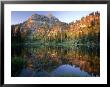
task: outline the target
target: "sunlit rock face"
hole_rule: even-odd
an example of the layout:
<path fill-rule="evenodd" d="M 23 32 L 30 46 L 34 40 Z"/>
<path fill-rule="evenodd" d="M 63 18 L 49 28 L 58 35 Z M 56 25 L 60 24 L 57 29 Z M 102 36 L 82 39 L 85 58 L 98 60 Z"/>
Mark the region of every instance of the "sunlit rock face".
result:
<path fill-rule="evenodd" d="M 21 31 L 22 36 L 25 36 L 30 33 L 33 33 L 33 36 L 35 32 L 36 33 L 41 34 L 42 32 L 47 33 L 45 32 L 49 31 L 48 33 L 49 35 L 49 32 L 50 32 L 54 29 L 52 28 L 57 29 L 55 30 L 60 30 L 60 26 L 62 26 L 67 25 L 66 23 L 62 22 L 54 16 L 52 14 L 50 15 L 46 15 L 48 16 L 43 15 L 33 14 L 33 15 L 29 17 L 27 21 L 23 22 L 20 28 L 20 33 Z M 58 26 L 59 26 L 58 28 L 55 28 L 53 27 Z"/>

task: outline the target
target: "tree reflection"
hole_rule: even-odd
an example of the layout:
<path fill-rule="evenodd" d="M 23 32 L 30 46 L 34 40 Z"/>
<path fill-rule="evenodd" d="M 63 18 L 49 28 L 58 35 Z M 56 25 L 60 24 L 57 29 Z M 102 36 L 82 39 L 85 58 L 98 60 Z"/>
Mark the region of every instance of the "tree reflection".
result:
<path fill-rule="evenodd" d="M 16 48 L 14 47 L 12 51 L 13 53 L 12 58 L 16 57 L 14 56 L 19 56 L 27 61 L 24 68 L 27 69 L 29 69 L 33 72 L 45 71 L 49 73 L 50 73 L 59 66 L 61 65 L 68 64 L 72 66 L 74 65 L 77 69 L 77 67 L 81 69 L 79 70 L 86 72 L 91 76 L 100 76 L 100 58 L 98 54 L 99 50 L 100 49 L 94 48 L 80 47 L 67 48 L 61 47 L 38 46 L 36 47 L 16 47 Z M 19 54 L 14 51 L 17 51 L 18 53 L 18 49 L 20 49 Z M 22 70 L 23 68 L 21 68 L 21 72 Z M 20 72 L 19 74 L 16 76 L 19 76 Z M 33 76 L 35 76 L 34 74 Z M 20 54 L 22 55 L 19 55 Z"/>

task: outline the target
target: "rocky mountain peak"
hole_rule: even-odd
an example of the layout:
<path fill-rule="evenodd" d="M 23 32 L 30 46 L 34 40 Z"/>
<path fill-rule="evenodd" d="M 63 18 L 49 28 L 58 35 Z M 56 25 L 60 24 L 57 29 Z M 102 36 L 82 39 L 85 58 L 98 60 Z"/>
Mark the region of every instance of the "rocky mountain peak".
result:
<path fill-rule="evenodd" d="M 50 14 L 44 15 L 34 14 L 31 16 L 30 16 L 28 20 L 34 21 L 32 20 L 36 21 L 49 22 L 50 23 L 59 22 L 59 19 L 54 16 L 53 15 L 49 13 Z"/>
<path fill-rule="evenodd" d="M 54 17 L 53 14 L 49 13 L 47 15 L 48 18 Z"/>

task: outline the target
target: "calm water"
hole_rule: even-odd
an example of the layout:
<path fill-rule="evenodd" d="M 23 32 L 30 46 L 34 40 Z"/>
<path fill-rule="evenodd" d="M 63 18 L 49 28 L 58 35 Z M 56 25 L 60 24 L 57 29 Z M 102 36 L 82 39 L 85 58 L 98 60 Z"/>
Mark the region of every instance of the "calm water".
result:
<path fill-rule="evenodd" d="M 11 73 L 12 71 L 12 76 L 23 77 L 87 77 L 96 76 L 100 76 L 100 64 L 99 49 L 97 48 L 79 47 L 70 48 L 58 47 L 39 46 L 33 47 L 28 47 L 14 46 L 16 47 L 12 47 L 12 52 L 11 50 L 12 56 L 12 68 Z"/>

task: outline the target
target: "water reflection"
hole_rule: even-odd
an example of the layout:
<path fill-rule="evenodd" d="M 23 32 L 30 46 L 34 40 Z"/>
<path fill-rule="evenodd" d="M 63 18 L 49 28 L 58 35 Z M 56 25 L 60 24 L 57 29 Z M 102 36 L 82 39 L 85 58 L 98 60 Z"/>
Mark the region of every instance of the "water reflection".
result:
<path fill-rule="evenodd" d="M 16 64 L 12 62 L 12 76 L 27 77 L 35 76 L 36 77 L 62 77 L 62 76 L 66 77 L 73 76 L 71 77 L 79 76 L 83 77 L 88 76 L 100 76 L 100 64 L 99 49 L 97 48 L 78 47 L 69 48 L 59 47 L 38 46 L 34 47 L 22 47 L 18 46 L 20 47 L 12 47 L 12 60 L 18 58 L 18 62 L 20 58 L 25 60 L 25 64 L 24 62 L 21 62 L 23 60 L 20 60 L 20 62 L 22 66 L 21 68 L 15 69 L 17 64 Z M 19 64 L 18 65 L 19 67 Z"/>

